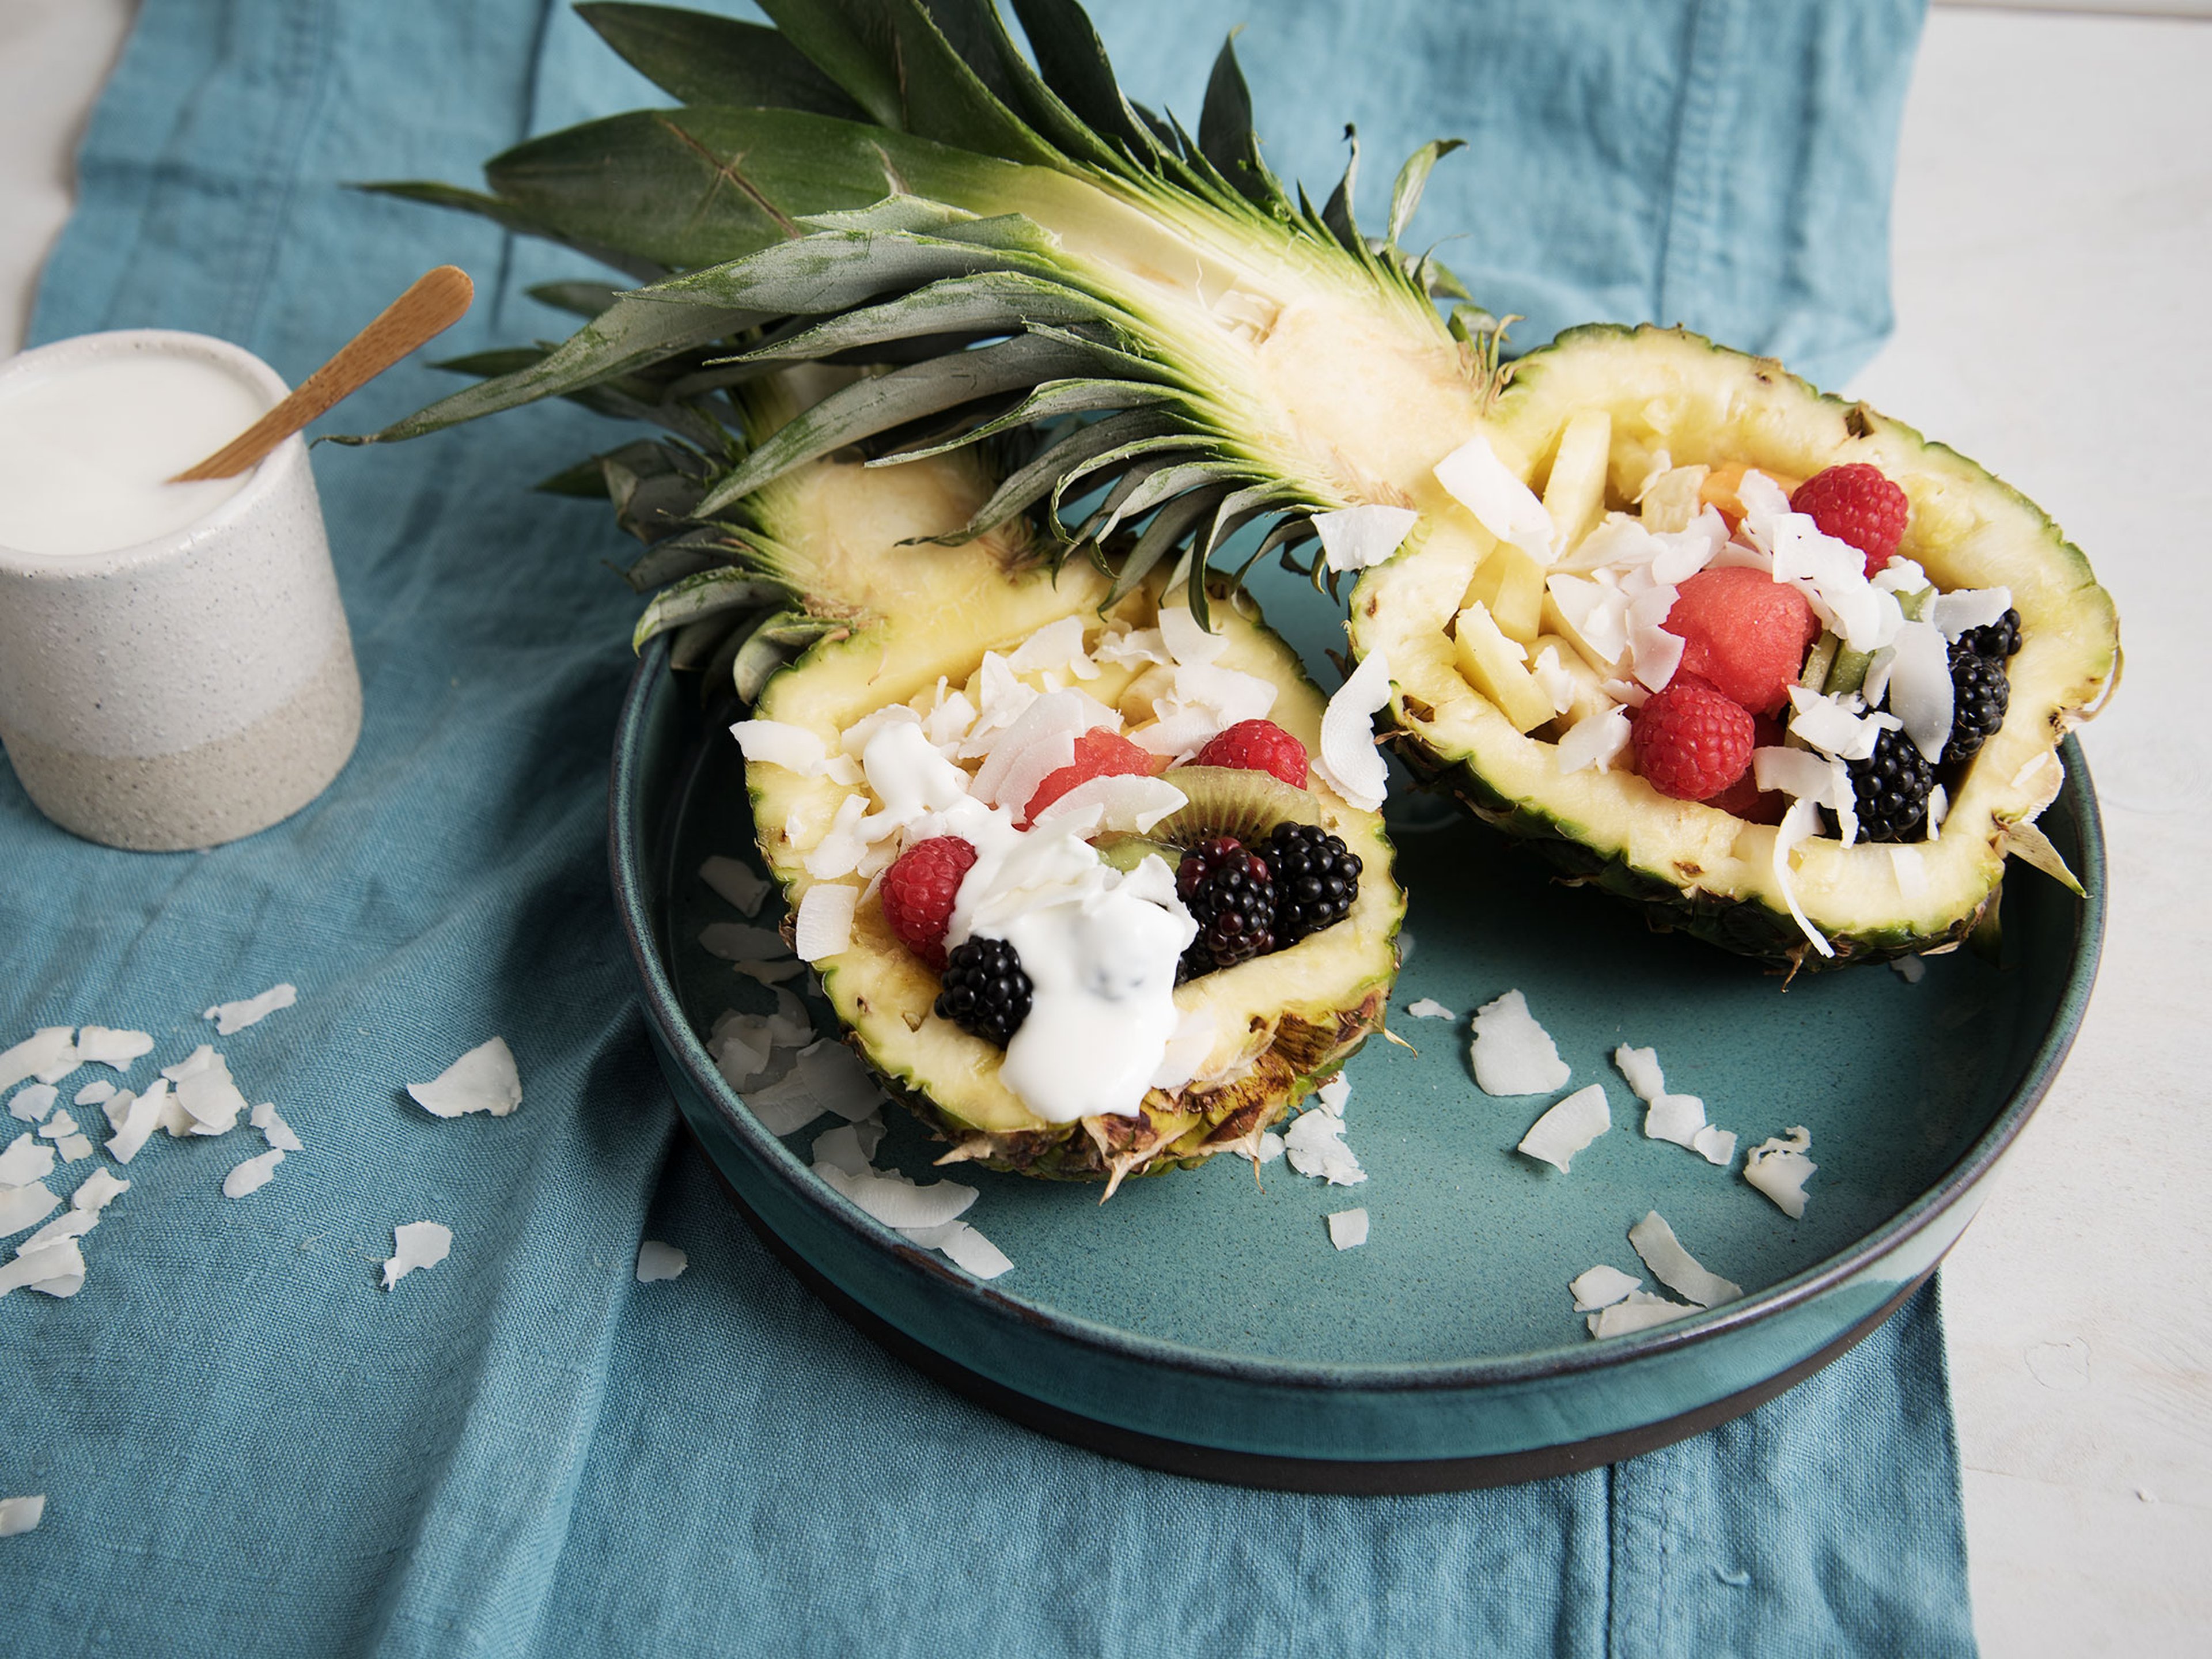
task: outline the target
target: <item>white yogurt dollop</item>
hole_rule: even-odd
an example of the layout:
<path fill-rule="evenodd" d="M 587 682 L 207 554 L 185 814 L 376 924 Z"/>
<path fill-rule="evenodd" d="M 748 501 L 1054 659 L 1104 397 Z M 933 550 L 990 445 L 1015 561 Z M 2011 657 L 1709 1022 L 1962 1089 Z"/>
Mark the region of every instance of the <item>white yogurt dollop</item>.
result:
<path fill-rule="evenodd" d="M 211 362 L 149 350 L 79 362 L 0 380 L 0 547 L 41 556 L 82 556 L 117 550 L 170 536 L 204 517 L 241 489 L 252 475 L 182 485 L 164 481 L 210 455 L 251 425 L 269 406 L 262 392 Z"/>

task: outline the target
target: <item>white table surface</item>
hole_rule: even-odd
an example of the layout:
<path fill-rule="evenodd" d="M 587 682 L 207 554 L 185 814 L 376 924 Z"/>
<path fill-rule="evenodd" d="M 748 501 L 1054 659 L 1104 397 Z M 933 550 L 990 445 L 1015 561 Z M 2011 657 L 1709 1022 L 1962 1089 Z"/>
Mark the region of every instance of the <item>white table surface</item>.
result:
<path fill-rule="evenodd" d="M 2100 984 L 2073 1057 L 2016 1147 L 2001 1183 L 1942 1272 L 1978 1629 L 1990 1659 L 2151 1659 L 2212 1653 L 2212 1297 L 2198 1277 L 2212 1252 L 2212 1097 L 2202 950 L 2212 935 L 2207 835 L 2195 814 L 2212 809 L 2211 699 L 2186 692 L 2186 664 L 2212 656 L 2212 22 L 1945 9 L 1932 14 L 1905 118 L 1893 237 L 1898 334 L 1849 390 L 1973 456 L 2044 504 L 2090 555 L 2124 615 L 2130 672 L 2114 707 L 2083 735 L 2103 803 L 2110 854 L 2110 925 Z M 0 0 L 0 349 L 18 345 L 37 271 L 71 199 L 69 158 L 130 18 L 130 0 Z"/>

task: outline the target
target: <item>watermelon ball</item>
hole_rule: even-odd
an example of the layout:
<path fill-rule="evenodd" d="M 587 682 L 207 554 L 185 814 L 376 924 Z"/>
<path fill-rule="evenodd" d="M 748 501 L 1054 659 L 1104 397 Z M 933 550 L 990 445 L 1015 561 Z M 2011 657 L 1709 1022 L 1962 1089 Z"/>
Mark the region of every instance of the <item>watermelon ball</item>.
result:
<path fill-rule="evenodd" d="M 1753 716 L 1703 680 L 1678 672 L 1665 689 L 1650 697 L 1633 716 L 1630 738 L 1638 772 L 1661 793 L 1679 799 L 1705 802 L 1737 783 L 1748 771 L 1755 736 Z"/>
<path fill-rule="evenodd" d="M 1163 760 L 1124 737 L 1102 728 L 1088 731 L 1075 740 L 1072 763 L 1048 773 L 1036 787 L 1024 809 L 1021 828 L 1025 829 L 1047 807 L 1080 784 L 1097 777 L 1114 775 L 1151 775 L 1160 769 Z"/>
<path fill-rule="evenodd" d="M 1702 571 L 1679 585 L 1679 596 L 1662 626 L 1686 641 L 1679 672 L 1696 676 L 1753 714 L 1775 714 L 1786 703 L 1790 687 L 1796 683 L 1808 650 L 1820 629 L 1809 602 L 1799 591 L 1753 568 L 1726 567 Z"/>

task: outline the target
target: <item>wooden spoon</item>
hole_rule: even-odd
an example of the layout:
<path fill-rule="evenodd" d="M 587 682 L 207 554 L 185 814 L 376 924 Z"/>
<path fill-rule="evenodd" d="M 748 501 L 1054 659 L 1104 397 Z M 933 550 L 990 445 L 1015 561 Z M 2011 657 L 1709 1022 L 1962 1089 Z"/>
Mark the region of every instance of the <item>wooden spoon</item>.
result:
<path fill-rule="evenodd" d="M 469 308 L 473 291 L 471 278 L 456 266 L 445 265 L 428 271 L 319 369 L 237 437 L 204 460 L 168 480 L 179 483 L 231 477 L 249 471 L 282 442 L 397 362 L 459 320 Z"/>

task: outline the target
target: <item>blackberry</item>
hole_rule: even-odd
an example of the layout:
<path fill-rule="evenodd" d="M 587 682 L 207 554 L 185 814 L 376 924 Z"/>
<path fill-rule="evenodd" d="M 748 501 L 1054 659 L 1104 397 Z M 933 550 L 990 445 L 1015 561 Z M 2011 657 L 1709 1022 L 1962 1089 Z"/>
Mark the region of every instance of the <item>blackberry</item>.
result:
<path fill-rule="evenodd" d="M 1287 822 L 1277 826 L 1264 846 L 1267 860 L 1273 869 L 1276 893 L 1273 928 L 1279 947 L 1285 948 L 1344 919 L 1357 898 L 1363 861 L 1343 842 L 1318 825 Z"/>
<path fill-rule="evenodd" d="M 1033 986 L 1012 945 L 1000 939 L 975 936 L 951 951 L 942 977 L 943 988 L 935 1004 L 935 1012 L 970 1033 L 1005 1048 L 1024 1021 L 1032 1005 Z"/>
<path fill-rule="evenodd" d="M 2002 723 L 2008 704 L 2008 685 L 2003 658 L 1980 654 L 1963 637 L 1950 648 L 1950 670 L 1954 690 L 1954 721 L 1942 757 L 1947 762 L 1963 762 L 1972 757 Z"/>
<path fill-rule="evenodd" d="M 1901 731 L 1881 730 L 1870 758 L 1847 763 L 1853 785 L 1860 839 L 1869 842 L 1899 842 L 1924 821 L 1929 798 L 1935 781 L 1934 768 Z"/>
<path fill-rule="evenodd" d="M 1268 863 L 1233 838 L 1218 836 L 1186 851 L 1176 871 L 1177 895 L 1198 922 L 1199 931 L 1178 966 L 1179 981 L 1266 953 L 1275 948 L 1274 920 L 1277 890 Z"/>
<path fill-rule="evenodd" d="M 1980 628 L 1967 630 L 1960 635 L 1956 646 L 1964 647 L 1980 657 L 2000 660 L 2016 653 L 2020 647 L 2021 617 L 2016 609 L 2008 608 L 1996 623 Z"/>

